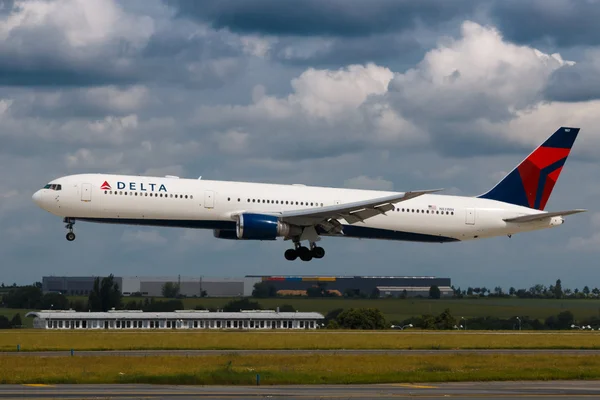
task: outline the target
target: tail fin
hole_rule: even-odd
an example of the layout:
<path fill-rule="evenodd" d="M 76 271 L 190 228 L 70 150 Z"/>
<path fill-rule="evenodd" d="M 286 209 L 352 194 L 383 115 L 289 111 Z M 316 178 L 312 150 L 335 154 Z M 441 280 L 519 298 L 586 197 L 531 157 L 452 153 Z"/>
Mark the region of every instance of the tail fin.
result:
<path fill-rule="evenodd" d="M 544 209 L 568 156 L 580 129 L 576 128 L 561 127 L 494 187 L 486 193 L 477 197 L 495 200 L 540 210 Z"/>

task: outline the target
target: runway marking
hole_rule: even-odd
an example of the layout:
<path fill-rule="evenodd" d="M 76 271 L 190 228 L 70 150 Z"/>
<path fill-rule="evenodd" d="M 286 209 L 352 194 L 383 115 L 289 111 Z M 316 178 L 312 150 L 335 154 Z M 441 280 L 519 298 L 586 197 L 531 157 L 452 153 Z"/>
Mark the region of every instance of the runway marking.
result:
<path fill-rule="evenodd" d="M 411 388 L 428 389 L 434 389 L 438 387 L 436 386 L 421 385 L 411 384 L 390 384 L 390 386 L 403 387 Z"/>
<path fill-rule="evenodd" d="M 54 385 L 44 384 L 23 384 L 23 386 L 32 387 L 54 387 Z"/>

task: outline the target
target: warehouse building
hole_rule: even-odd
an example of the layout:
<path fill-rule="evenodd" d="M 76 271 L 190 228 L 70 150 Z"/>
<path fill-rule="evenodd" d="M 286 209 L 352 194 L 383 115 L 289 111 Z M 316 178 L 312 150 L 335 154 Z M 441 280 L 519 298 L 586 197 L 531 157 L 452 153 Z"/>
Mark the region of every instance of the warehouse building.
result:
<path fill-rule="evenodd" d="M 237 312 L 211 312 L 203 310 L 178 310 L 174 312 L 146 312 L 135 310 L 111 310 L 107 312 L 77 312 L 70 310 L 43 310 L 27 313 L 25 317 L 34 317 L 33 325 L 35 329 L 69 330 L 117 330 L 194 329 L 222 329 L 255 330 L 290 329 L 297 330 L 316 329 L 323 326 L 324 318 L 323 314 L 312 312 L 280 312 L 276 310 L 253 310 Z"/>
<path fill-rule="evenodd" d="M 226 297 L 251 296 L 255 283 L 260 282 L 260 278 L 251 278 L 247 277 L 237 278 L 207 277 L 186 277 L 182 276 L 166 277 L 136 277 L 114 277 L 114 281 L 121 290 L 124 296 L 137 295 L 156 297 L 162 296 L 162 288 L 168 281 L 179 285 L 179 293 L 184 296 L 190 297 L 206 295 L 212 297 Z M 58 292 L 68 295 L 80 295 L 87 296 L 92 290 L 96 277 L 91 276 L 85 277 L 70 277 L 44 276 L 42 280 L 42 289 L 44 293 L 53 292 Z"/>
<path fill-rule="evenodd" d="M 442 297 L 452 297 L 451 278 L 396 276 L 249 276 L 273 285 L 280 294 L 304 294 L 310 287 L 321 286 L 326 290 L 336 292 L 340 295 L 351 292 L 355 295 L 364 295 L 371 296 L 374 292 L 380 297 L 414 297 L 419 296 L 428 297 L 431 286 L 438 286 Z"/>

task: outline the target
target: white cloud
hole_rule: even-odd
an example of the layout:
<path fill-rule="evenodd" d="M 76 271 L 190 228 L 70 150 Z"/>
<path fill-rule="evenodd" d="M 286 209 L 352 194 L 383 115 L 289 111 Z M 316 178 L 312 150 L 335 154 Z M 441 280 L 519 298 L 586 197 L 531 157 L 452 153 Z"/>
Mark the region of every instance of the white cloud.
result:
<path fill-rule="evenodd" d="M 125 155 L 121 152 L 99 155 L 93 150 L 82 148 L 73 153 L 70 153 L 65 156 L 65 162 L 68 167 L 73 168 L 90 168 L 104 169 L 111 168 L 122 163 Z"/>
<path fill-rule="evenodd" d="M 137 111 L 149 101 L 149 91 L 145 86 L 139 85 L 134 85 L 123 89 L 113 86 L 104 86 L 87 89 L 84 96 L 87 101 L 92 105 L 105 109 L 112 110 L 124 113 L 129 113 Z"/>
<path fill-rule="evenodd" d="M 298 104 L 304 111 L 310 115 L 328 119 L 332 119 L 350 110 L 355 109 L 365 102 L 370 95 L 380 95 L 386 93 L 393 76 L 393 72 L 387 68 L 371 64 L 364 65 L 351 65 L 345 69 L 335 71 L 327 70 L 318 70 L 310 68 L 303 73 L 297 78 L 293 79 L 291 83 L 295 93 L 287 98 L 289 105 Z"/>
<path fill-rule="evenodd" d="M 153 22 L 151 18 L 143 16 L 132 16 L 125 13 L 114 0 L 65 0 L 47 1 L 34 0 L 30 1 L 16 1 L 11 13 L 0 19 L 0 39 L 7 40 L 13 32 L 34 31 L 41 32 L 49 28 L 62 34 L 70 48 L 86 49 L 90 46 L 99 45 L 111 40 L 118 39 L 126 40 L 131 45 L 137 47 L 143 46 L 154 31 Z"/>
<path fill-rule="evenodd" d="M 6 114 L 8 113 L 13 101 L 12 99 L 1 99 L 0 102 L 0 118 L 1 118 Z"/>
<path fill-rule="evenodd" d="M 600 232 L 597 232 L 588 237 L 575 237 L 570 239 L 566 247 L 570 250 L 583 251 L 596 252 L 600 251 Z"/>

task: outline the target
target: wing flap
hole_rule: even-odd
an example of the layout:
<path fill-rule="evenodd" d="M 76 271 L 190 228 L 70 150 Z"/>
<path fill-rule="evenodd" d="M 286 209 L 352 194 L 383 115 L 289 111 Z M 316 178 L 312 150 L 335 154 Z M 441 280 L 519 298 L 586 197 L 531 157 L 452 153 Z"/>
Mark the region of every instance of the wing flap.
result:
<path fill-rule="evenodd" d="M 326 221 L 336 219 L 344 219 L 350 224 L 357 223 L 395 209 L 394 203 L 405 201 L 426 194 L 440 191 L 441 189 L 435 189 L 433 190 L 426 190 L 406 192 L 378 198 L 364 200 L 356 202 L 329 206 L 304 210 L 298 210 L 283 212 L 279 215 L 281 221 L 300 226 L 308 226 L 321 224 Z"/>
<path fill-rule="evenodd" d="M 504 219 L 505 222 L 524 223 L 530 222 L 534 222 L 549 218 L 561 216 L 565 216 L 588 211 L 584 209 L 576 209 L 574 210 L 562 211 L 542 213 L 530 215 L 527 215 L 516 217 Z"/>

